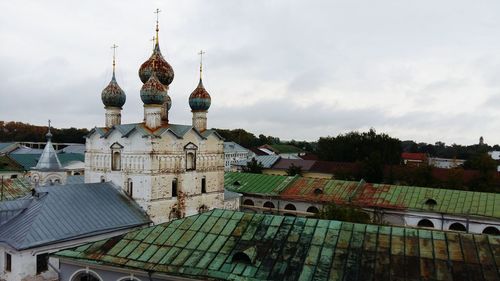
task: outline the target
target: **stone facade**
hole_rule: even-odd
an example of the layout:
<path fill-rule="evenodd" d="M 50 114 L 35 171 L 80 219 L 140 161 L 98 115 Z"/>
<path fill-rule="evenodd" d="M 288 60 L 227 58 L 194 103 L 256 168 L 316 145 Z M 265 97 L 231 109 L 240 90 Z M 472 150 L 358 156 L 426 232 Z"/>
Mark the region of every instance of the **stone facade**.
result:
<path fill-rule="evenodd" d="M 223 208 L 224 164 L 223 141 L 215 134 L 211 134 L 204 138 L 192 128 L 181 138 L 167 132 L 160 137 L 146 136 L 137 130 L 125 138 L 117 129 L 104 138 L 97 134 L 91 134 L 86 140 L 85 171 L 85 182 L 112 181 L 130 195 L 150 216 L 155 223 L 164 222 L 174 218 L 197 214 L 198 212 L 214 208 Z"/>

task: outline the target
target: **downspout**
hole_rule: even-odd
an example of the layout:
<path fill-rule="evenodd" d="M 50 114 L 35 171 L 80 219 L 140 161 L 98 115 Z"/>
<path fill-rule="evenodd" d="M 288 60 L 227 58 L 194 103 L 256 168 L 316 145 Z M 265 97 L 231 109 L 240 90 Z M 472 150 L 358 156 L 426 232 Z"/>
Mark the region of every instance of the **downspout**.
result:
<path fill-rule="evenodd" d="M 153 281 L 152 276 L 152 272 L 150 271 L 148 271 L 148 275 L 149 281 Z"/>

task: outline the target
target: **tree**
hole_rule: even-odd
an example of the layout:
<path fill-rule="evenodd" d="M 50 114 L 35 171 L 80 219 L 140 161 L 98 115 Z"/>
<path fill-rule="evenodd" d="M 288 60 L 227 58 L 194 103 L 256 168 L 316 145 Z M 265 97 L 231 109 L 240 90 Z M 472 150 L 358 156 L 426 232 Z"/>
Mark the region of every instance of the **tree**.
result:
<path fill-rule="evenodd" d="M 248 162 L 246 167 L 243 167 L 243 171 L 248 173 L 261 174 L 264 167 L 263 166 L 263 165 L 254 158 L 252 158 L 252 160 Z"/>
<path fill-rule="evenodd" d="M 372 218 L 360 208 L 355 206 L 350 205 L 346 206 L 342 206 L 331 204 L 324 207 L 316 216 L 321 219 L 335 220 L 352 222 L 359 223 L 370 223 Z"/>
<path fill-rule="evenodd" d="M 384 163 L 382 162 L 382 158 L 379 151 L 374 151 L 362 162 L 362 166 L 361 173 L 362 178 L 369 182 L 375 183 L 379 183 L 383 181 L 384 175 Z"/>
<path fill-rule="evenodd" d="M 292 163 L 286 171 L 287 175 L 289 176 L 293 176 L 297 175 L 301 176 L 302 174 L 302 167 L 300 166 L 296 166 Z"/>

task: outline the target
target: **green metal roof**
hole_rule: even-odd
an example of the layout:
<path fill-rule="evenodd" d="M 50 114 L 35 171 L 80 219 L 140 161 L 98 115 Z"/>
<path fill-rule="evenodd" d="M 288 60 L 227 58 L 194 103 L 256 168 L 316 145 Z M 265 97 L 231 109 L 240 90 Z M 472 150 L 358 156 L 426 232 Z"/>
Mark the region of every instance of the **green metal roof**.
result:
<path fill-rule="evenodd" d="M 37 165 L 39 159 L 42 154 L 10 154 L 9 156 L 18 163 L 23 166 L 25 170 L 29 171 L 30 170 Z M 84 155 L 77 153 L 58 153 L 57 155 L 63 167 L 67 164 L 73 161 L 80 161 L 84 162 Z"/>
<path fill-rule="evenodd" d="M 243 173 L 231 172 L 225 172 L 225 188 L 229 190 L 234 192 L 256 194 L 277 195 L 290 183 L 297 177 L 280 176 L 268 175 L 264 176 L 260 174 Z"/>
<path fill-rule="evenodd" d="M 500 236 L 462 234 L 451 232 L 348 223 L 344 222 L 240 212 L 225 210 L 214 210 L 209 212 L 150 227 L 112 238 L 57 252 L 56 257 L 80 261 L 90 266 L 98 264 L 205 280 L 373 280 L 499 280 L 498 258 L 500 254 Z M 233 261 L 233 257 L 246 254 L 247 261 Z"/>
<path fill-rule="evenodd" d="M 477 192 L 457 190 L 407 186 L 402 186 L 378 184 L 365 184 L 362 190 L 355 199 L 358 205 L 368 205 L 374 207 L 401 208 L 416 210 L 420 210 L 451 214 L 484 216 L 489 217 L 500 218 L 500 194 L 494 193 Z M 434 200 L 437 204 L 425 204 L 428 199 Z"/>
<path fill-rule="evenodd" d="M 278 196 L 283 199 L 290 200 L 329 203 L 328 202 L 340 204 L 345 203 L 353 203 L 362 207 L 376 207 L 392 209 L 424 211 L 460 215 L 467 215 L 500 218 L 500 193 L 491 193 L 409 186 L 400 186 L 394 185 L 362 183 L 353 181 L 345 181 L 298 177 L 293 178 L 284 176 L 227 172 L 225 176 L 225 187 L 233 191 L 245 194 L 256 194 L 272 196 Z M 435 205 L 425 203 L 429 199 L 436 201 Z M 315 189 L 321 189 L 323 193 L 315 193 Z M 237 180 L 241 186 L 233 185 Z"/>
<path fill-rule="evenodd" d="M 296 153 L 303 152 L 303 150 L 293 145 L 283 144 L 275 144 L 271 145 L 268 146 L 272 147 L 275 150 L 279 152 L 280 154 L 283 153 Z"/>

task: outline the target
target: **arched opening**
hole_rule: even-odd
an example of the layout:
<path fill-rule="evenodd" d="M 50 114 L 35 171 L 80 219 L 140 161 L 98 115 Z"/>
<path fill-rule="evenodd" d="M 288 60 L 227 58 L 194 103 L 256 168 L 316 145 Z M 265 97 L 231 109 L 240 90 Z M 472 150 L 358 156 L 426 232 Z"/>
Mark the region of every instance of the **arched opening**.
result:
<path fill-rule="evenodd" d="M 435 207 L 433 206 L 437 205 L 437 201 L 431 198 L 430 198 L 426 200 L 425 203 L 428 207 Z"/>
<path fill-rule="evenodd" d="M 101 183 L 104 183 L 105 182 L 105 178 L 106 177 L 102 176 L 100 178 Z"/>
<path fill-rule="evenodd" d="M 464 231 L 464 232 L 466 231 L 466 227 L 462 224 L 457 222 L 456 223 L 452 223 L 449 227 L 449 230 L 460 231 Z"/>
<path fill-rule="evenodd" d="M 417 225 L 420 227 L 423 227 L 434 228 L 434 226 L 433 222 L 427 219 L 423 219 L 419 221 Z"/>
<path fill-rule="evenodd" d="M 186 170 L 195 170 L 195 154 L 192 152 L 187 152 L 186 155 Z"/>
<path fill-rule="evenodd" d="M 117 171 L 121 170 L 121 156 L 120 152 L 116 151 L 112 153 L 112 169 L 113 171 Z"/>
<path fill-rule="evenodd" d="M 500 235 L 500 230 L 498 228 L 491 226 L 489 226 L 485 228 L 482 232 L 483 234 L 496 235 Z"/>
<path fill-rule="evenodd" d="M 61 180 L 59 179 L 55 179 L 54 182 L 54 184 L 60 185 L 61 184 Z"/>
<path fill-rule="evenodd" d="M 266 201 L 263 205 L 263 207 L 268 208 L 273 208 L 274 210 L 275 206 L 272 202 L 268 201 Z"/>
<path fill-rule="evenodd" d="M 319 213 L 319 209 L 318 208 L 314 206 L 310 206 L 307 210 L 307 212 L 316 214 Z"/>
<path fill-rule="evenodd" d="M 202 205 L 198 208 L 198 212 L 200 213 L 207 212 L 209 210 L 208 206 L 207 206 L 203 204 L 204 205 Z"/>
<path fill-rule="evenodd" d="M 76 176 L 81 175 L 79 172 L 76 172 L 72 175 Z"/>
<path fill-rule="evenodd" d="M 246 254 L 242 252 L 236 252 L 233 256 L 232 261 L 233 263 L 237 263 L 252 264 L 251 261 L 250 257 Z"/>
<path fill-rule="evenodd" d="M 293 204 L 288 204 L 283 208 L 286 210 L 294 210 L 295 212 L 296 208 Z"/>
<path fill-rule="evenodd" d="M 206 179 L 204 176 L 201 181 L 201 193 L 203 193 L 201 194 L 206 193 Z"/>
<path fill-rule="evenodd" d="M 172 197 L 177 197 L 178 195 L 178 191 L 177 180 L 175 177 L 172 181 L 171 191 Z"/>
<path fill-rule="evenodd" d="M 253 201 L 249 199 L 245 199 L 243 203 L 243 205 L 254 206 L 254 202 Z"/>
<path fill-rule="evenodd" d="M 71 281 L 101 281 L 102 279 L 95 273 L 90 271 L 86 272 L 84 271 L 80 271 L 71 278 Z"/>

